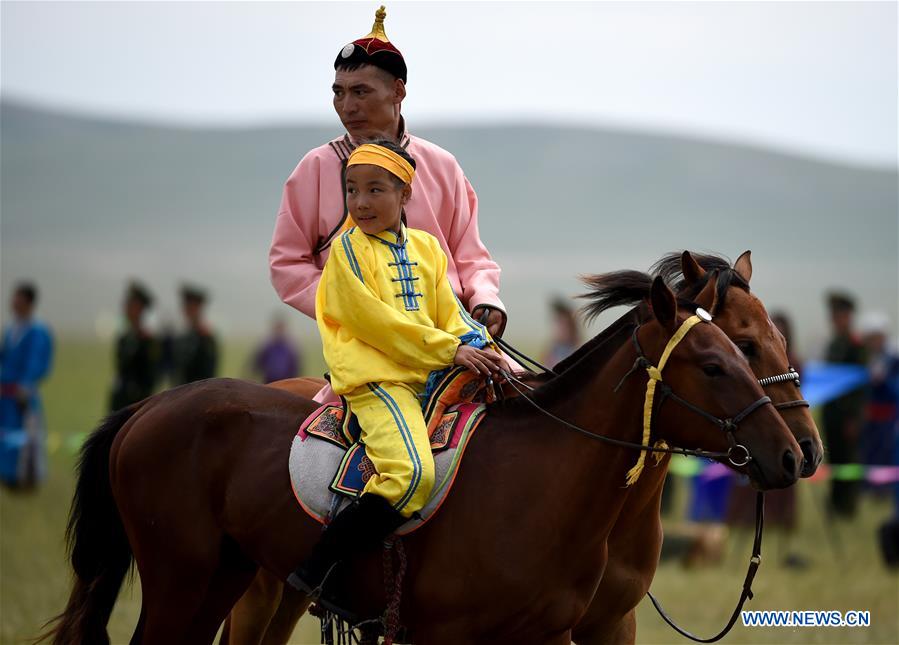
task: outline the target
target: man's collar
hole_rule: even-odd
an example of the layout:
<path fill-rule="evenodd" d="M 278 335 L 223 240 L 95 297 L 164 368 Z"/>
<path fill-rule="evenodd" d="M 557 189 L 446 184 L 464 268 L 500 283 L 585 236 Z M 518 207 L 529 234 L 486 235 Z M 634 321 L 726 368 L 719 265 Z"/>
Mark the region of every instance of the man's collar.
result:
<path fill-rule="evenodd" d="M 406 129 L 404 117 L 400 115 L 398 136 L 397 139 L 401 147 L 406 148 L 409 144 L 410 140 L 410 136 Z M 346 133 L 343 138 L 342 141 L 350 152 L 351 152 L 361 143 L 352 138 L 349 133 Z"/>

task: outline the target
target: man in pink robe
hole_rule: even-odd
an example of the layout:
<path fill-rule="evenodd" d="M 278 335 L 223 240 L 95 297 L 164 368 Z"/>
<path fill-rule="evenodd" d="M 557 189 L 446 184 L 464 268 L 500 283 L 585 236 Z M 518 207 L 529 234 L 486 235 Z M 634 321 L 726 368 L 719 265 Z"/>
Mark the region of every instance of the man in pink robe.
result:
<path fill-rule="evenodd" d="M 348 219 L 342 180 L 347 158 L 358 143 L 375 138 L 391 138 L 407 149 L 417 163 L 412 196 L 405 209 L 408 226 L 424 230 L 437 237 L 448 258 L 447 273 L 456 294 L 477 320 L 486 312 L 488 329 L 493 336 L 501 335 L 506 323 L 505 309 L 498 295 L 500 270 L 479 238 L 477 219 L 477 196 L 453 155 L 436 145 L 408 133 L 399 109 L 406 94 L 406 65 L 399 51 L 388 41 L 382 25 L 386 13 L 380 8 L 371 34 L 343 47 L 335 62 L 334 107 L 348 133 L 307 153 L 286 182 L 270 251 L 271 282 L 283 301 L 314 319 L 315 293 L 333 239 Z"/>

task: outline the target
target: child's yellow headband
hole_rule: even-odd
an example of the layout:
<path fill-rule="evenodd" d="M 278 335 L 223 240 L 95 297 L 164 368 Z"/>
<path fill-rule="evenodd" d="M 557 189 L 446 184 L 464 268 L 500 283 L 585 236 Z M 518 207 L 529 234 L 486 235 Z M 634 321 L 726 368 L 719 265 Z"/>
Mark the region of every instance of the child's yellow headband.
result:
<path fill-rule="evenodd" d="M 368 164 L 383 168 L 407 184 L 411 184 L 415 173 L 414 168 L 402 157 L 389 149 L 375 144 L 362 144 L 352 152 L 347 162 L 347 167 L 355 165 Z"/>

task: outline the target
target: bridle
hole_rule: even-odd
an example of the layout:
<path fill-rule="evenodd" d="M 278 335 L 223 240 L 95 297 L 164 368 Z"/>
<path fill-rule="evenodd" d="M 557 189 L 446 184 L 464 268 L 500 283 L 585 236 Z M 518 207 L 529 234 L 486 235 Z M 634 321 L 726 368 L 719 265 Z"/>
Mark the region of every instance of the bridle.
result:
<path fill-rule="evenodd" d="M 661 373 L 675 347 L 695 325 L 702 323 L 711 323 L 713 316 L 701 308 L 697 308 L 695 314 L 683 322 L 668 342 L 660 358 L 658 368 L 647 359 L 638 339 L 639 325 L 634 329 L 632 340 L 637 356 L 632 368 L 621 380 L 614 390 L 618 390 L 629 375 L 641 368 L 646 370 L 649 377 L 644 405 L 644 425 L 643 442 L 648 443 L 651 437 L 651 426 L 653 402 L 656 390 L 660 395 L 658 409 L 666 400 L 671 399 L 715 425 L 726 434 L 729 446 L 726 457 L 729 462 L 736 467 L 745 466 L 753 459 L 747 447 L 738 443 L 734 435 L 740 422 L 761 407 L 771 402 L 770 397 L 764 396 L 751 403 L 734 416 L 727 418 L 719 418 L 705 411 L 674 393 L 671 387 L 663 381 Z M 642 454 L 637 466 L 628 473 L 628 485 L 634 483 L 642 470 L 645 454 Z"/>
<path fill-rule="evenodd" d="M 515 391 L 542 414 L 553 419 L 567 428 L 594 440 L 618 446 L 639 449 L 641 453 L 638 463 L 628 472 L 628 485 L 635 482 L 642 469 L 646 453 L 679 454 L 717 460 L 725 459 L 736 467 L 745 466 L 753 460 L 749 449 L 737 442 L 734 436 L 740 423 L 756 410 L 771 402 L 770 396 L 762 396 L 731 417 L 720 418 L 713 415 L 675 394 L 669 385 L 662 380 L 662 372 L 672 352 L 696 324 L 711 322 L 712 318 L 705 310 L 697 307 L 696 314 L 686 319 L 668 341 L 657 366 L 653 365 L 646 356 L 638 340 L 638 332 L 642 325 L 637 325 L 632 335 L 632 341 L 637 355 L 633 366 L 622 378 L 615 390 L 619 389 L 627 378 L 640 369 L 644 369 L 649 376 L 644 404 L 643 439 L 641 443 L 631 442 L 596 434 L 561 418 L 544 408 L 517 385 L 527 385 L 510 373 L 503 374 Z M 697 449 L 672 448 L 663 442 L 658 442 L 654 445 L 649 445 L 653 409 L 662 405 L 667 399 L 671 399 L 715 425 L 726 433 L 730 448 L 725 452 L 716 452 Z M 656 391 L 660 394 L 658 406 L 654 405 Z"/>
<path fill-rule="evenodd" d="M 800 376 L 798 372 L 793 366 L 788 366 L 788 372 L 763 378 L 758 380 L 760 386 L 765 387 L 776 384 L 788 382 L 793 382 L 798 390 L 800 386 Z M 774 403 L 774 407 L 779 410 L 801 407 L 810 407 L 809 401 L 803 399 L 798 399 L 778 403 Z"/>
<path fill-rule="evenodd" d="M 528 363 L 537 367 L 547 374 L 558 376 L 557 372 L 530 357 L 509 344 L 501 338 L 493 339 L 505 352 L 526 364 Z M 800 376 L 797 370 L 792 366 L 788 366 L 788 372 L 758 379 L 759 385 L 763 387 L 792 381 L 798 389 L 800 385 Z M 796 399 L 783 402 L 773 403 L 775 409 L 780 410 L 802 407 L 807 408 L 811 406 L 806 399 Z M 481 322 L 485 324 L 487 315 L 482 316 Z M 521 380 L 518 384 L 524 384 Z"/>

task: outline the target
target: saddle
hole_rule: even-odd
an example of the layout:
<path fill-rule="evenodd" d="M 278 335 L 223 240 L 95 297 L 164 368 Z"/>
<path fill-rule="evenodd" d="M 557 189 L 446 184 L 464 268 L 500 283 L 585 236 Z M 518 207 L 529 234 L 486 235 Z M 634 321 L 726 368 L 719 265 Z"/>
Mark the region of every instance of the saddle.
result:
<path fill-rule="evenodd" d="M 325 524 L 361 493 L 367 481 L 376 471 L 365 451 L 365 445 L 361 440 L 361 429 L 355 416 L 349 412 L 346 402 L 342 397 L 339 402 L 322 405 L 303 422 L 293 441 L 289 459 L 289 469 L 292 488 L 299 505 L 313 519 Z M 424 507 L 395 532 L 399 535 L 408 534 L 424 524 L 438 509 L 450 491 L 467 445 L 486 413 L 486 405 L 495 399 L 494 391 L 479 377 L 460 365 L 433 374 L 426 387 L 423 397 L 423 413 L 435 462 L 435 484 L 430 497 Z"/>

